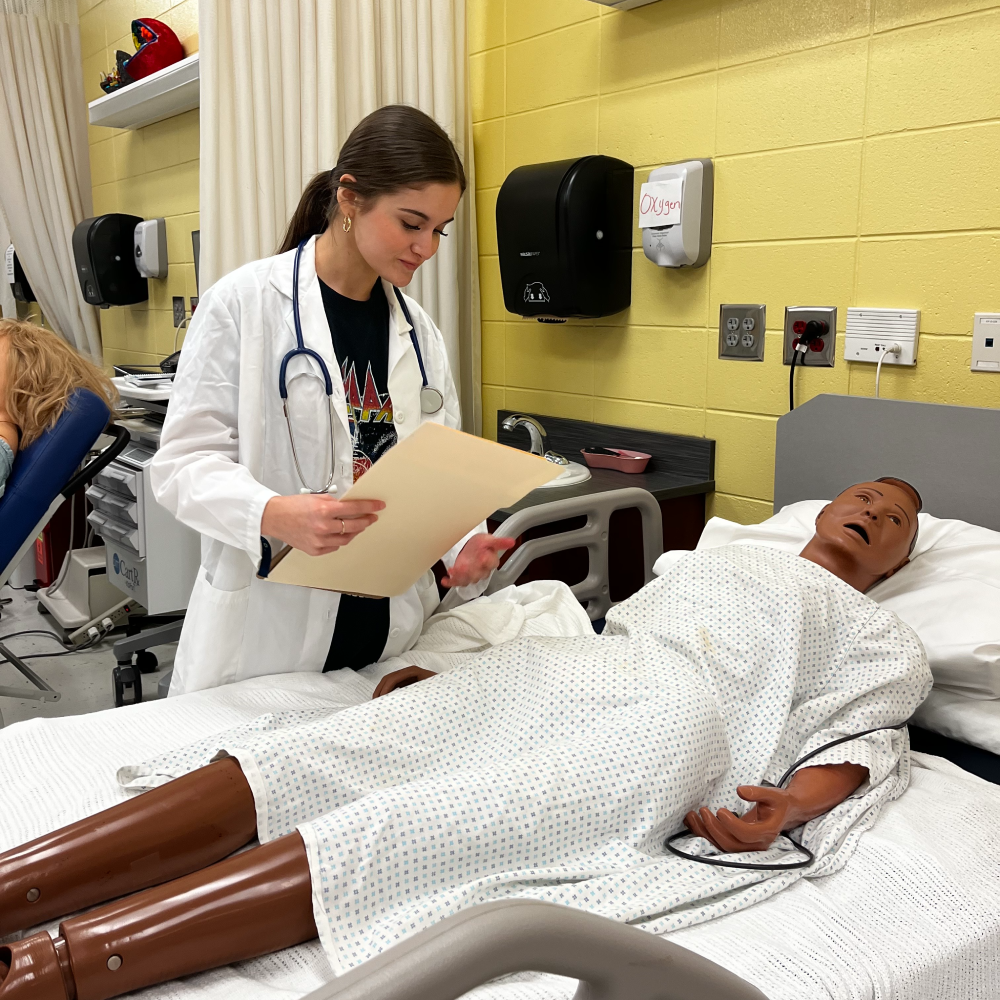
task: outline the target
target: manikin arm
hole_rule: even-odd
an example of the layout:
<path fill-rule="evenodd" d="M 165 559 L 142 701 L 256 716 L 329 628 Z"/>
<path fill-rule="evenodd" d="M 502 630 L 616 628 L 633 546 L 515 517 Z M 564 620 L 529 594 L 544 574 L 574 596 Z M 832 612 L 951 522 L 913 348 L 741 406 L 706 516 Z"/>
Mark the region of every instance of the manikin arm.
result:
<path fill-rule="evenodd" d="M 719 809 L 715 815 L 706 807 L 687 813 L 684 822 L 691 832 L 709 841 L 724 852 L 766 850 L 780 833 L 794 828 L 828 811 L 851 795 L 869 776 L 868 768 L 852 763 L 842 763 L 804 768 L 795 773 L 785 788 L 754 786 L 740 786 L 737 790 L 740 798 L 756 803 L 744 816 L 738 817 L 728 809 Z"/>

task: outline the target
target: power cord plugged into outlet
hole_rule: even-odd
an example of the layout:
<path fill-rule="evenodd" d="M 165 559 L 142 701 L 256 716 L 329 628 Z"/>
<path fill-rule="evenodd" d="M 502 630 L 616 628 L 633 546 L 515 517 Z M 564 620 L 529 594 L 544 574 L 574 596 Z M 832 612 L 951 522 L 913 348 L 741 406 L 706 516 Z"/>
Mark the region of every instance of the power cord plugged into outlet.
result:
<path fill-rule="evenodd" d="M 879 398 L 880 392 L 880 376 L 881 368 L 886 356 L 891 354 L 898 358 L 902 351 L 901 344 L 894 343 L 881 351 L 876 371 L 875 390 L 875 398 Z"/>
<path fill-rule="evenodd" d="M 804 324 L 804 328 L 797 338 L 793 345 L 793 352 L 789 380 L 789 412 L 795 408 L 794 395 L 794 379 L 796 364 L 803 355 L 802 365 L 804 366 L 804 357 L 810 349 L 810 345 L 824 336 L 828 331 L 828 325 L 824 322 L 817 320 L 811 320 Z"/>

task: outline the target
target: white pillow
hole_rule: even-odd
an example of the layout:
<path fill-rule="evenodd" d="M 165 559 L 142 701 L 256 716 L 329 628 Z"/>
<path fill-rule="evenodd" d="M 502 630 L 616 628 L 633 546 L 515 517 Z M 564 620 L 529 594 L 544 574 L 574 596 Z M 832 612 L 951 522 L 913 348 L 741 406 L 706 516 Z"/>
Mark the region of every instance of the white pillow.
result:
<path fill-rule="evenodd" d="M 923 642 L 937 686 L 953 689 L 968 697 L 984 699 L 1000 698 L 1000 533 L 958 520 L 939 519 L 921 512 L 918 538 L 910 563 L 897 574 L 873 588 L 868 595 L 901 618 L 917 632 Z M 762 524 L 745 526 L 719 518 L 710 519 L 699 541 L 698 549 L 738 543 L 766 545 L 798 554 L 813 534 L 815 518 L 827 501 L 804 501 L 789 505 Z M 661 575 L 681 553 L 665 553 L 653 568 Z"/>

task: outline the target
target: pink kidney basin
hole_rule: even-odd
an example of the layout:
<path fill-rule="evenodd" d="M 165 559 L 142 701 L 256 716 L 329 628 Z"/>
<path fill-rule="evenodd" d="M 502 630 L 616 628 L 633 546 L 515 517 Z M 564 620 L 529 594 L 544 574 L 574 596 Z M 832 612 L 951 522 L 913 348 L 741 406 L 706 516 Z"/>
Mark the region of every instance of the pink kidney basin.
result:
<path fill-rule="evenodd" d="M 640 473 L 644 471 L 651 457 L 648 453 L 616 448 L 608 450 L 614 451 L 616 455 L 605 455 L 588 453 L 581 449 L 583 455 L 587 465 L 592 468 L 603 468 L 628 473 Z"/>

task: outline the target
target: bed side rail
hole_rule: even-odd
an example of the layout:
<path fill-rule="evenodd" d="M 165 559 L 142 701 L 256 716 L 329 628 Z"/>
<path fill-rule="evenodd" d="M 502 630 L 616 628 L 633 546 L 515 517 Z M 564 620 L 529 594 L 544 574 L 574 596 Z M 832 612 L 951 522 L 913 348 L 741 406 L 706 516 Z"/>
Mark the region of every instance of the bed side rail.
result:
<path fill-rule="evenodd" d="M 527 541 L 512 552 L 510 557 L 494 575 L 486 592 L 490 594 L 514 583 L 535 559 L 557 552 L 586 547 L 589 555 L 589 570 L 586 578 L 572 587 L 573 593 L 585 606 L 592 621 L 603 618 L 611 606 L 608 575 L 608 544 L 610 516 L 618 509 L 636 508 L 640 511 L 642 522 L 644 582 L 652 580 L 652 565 L 663 550 L 662 517 L 658 503 L 646 489 L 630 487 L 606 492 L 562 499 L 526 508 L 513 514 L 500 525 L 496 534 L 506 537 L 517 537 L 531 528 L 579 516 L 587 516 L 586 524 L 579 528 Z"/>
<path fill-rule="evenodd" d="M 599 916 L 555 904 L 513 900 L 473 906 L 408 939 L 308 995 L 304 1000 L 454 1000 L 494 978 L 516 972 L 536 971 L 579 979 L 575 1000 L 748 1000 L 767 1000 L 758 989 L 704 957 L 657 936 Z"/>

